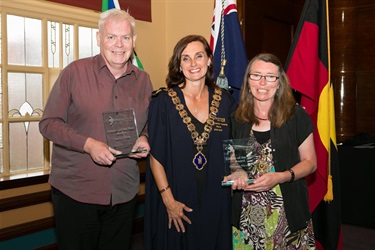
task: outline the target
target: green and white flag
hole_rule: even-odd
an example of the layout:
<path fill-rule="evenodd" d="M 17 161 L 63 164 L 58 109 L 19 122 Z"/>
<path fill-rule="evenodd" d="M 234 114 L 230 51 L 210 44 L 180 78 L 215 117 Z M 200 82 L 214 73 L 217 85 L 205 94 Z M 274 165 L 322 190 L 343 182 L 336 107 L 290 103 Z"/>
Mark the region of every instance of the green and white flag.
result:
<path fill-rule="evenodd" d="M 134 65 L 141 69 L 145 69 L 144 68 L 135 51 L 136 50 L 134 50 L 132 62 L 133 64 Z"/>

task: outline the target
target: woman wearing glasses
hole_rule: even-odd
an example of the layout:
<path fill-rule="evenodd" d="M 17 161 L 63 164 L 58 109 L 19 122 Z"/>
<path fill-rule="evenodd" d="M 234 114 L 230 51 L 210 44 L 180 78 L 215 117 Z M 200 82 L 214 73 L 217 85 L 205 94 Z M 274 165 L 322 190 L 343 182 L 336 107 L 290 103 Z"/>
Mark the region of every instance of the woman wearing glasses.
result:
<path fill-rule="evenodd" d="M 238 173 L 229 175 L 224 179 L 233 181 L 232 189 L 234 189 L 232 218 L 233 228 L 233 249 L 314 249 L 315 247 L 311 215 L 309 209 L 307 187 L 304 177 L 316 171 L 316 157 L 313 139 L 313 132 L 314 128 L 310 117 L 302 107 L 296 104 L 285 72 L 279 59 L 271 54 L 259 54 L 249 62 L 240 94 L 239 106 L 234 115 L 232 131 L 234 139 L 248 138 L 246 153 L 247 161 L 247 170 L 238 175 Z M 247 178 L 254 180 L 252 184 L 248 184 Z"/>

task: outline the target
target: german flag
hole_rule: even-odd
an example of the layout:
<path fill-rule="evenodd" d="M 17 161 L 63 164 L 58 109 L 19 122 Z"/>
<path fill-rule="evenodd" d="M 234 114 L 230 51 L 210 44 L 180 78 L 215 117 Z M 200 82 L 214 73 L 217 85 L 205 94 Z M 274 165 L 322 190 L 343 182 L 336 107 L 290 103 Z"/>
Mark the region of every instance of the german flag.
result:
<path fill-rule="evenodd" d="M 290 80 L 292 88 L 296 90 L 300 95 L 300 105 L 306 109 L 315 125 L 314 140 L 317 157 L 318 167 L 316 172 L 306 178 L 308 185 L 310 209 L 312 213 L 317 249 L 342 249 L 341 238 L 341 219 L 339 191 L 338 156 L 336 141 L 333 87 L 331 83 L 330 72 L 329 22 L 328 13 L 328 0 L 306 0 L 286 63 L 285 64 L 285 69 Z"/>

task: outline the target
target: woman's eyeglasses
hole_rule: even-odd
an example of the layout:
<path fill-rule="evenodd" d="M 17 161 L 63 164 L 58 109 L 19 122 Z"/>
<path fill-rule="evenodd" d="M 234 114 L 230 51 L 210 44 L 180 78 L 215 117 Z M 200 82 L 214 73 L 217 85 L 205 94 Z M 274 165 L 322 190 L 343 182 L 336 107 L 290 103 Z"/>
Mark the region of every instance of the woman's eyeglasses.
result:
<path fill-rule="evenodd" d="M 260 81 L 262 77 L 268 82 L 274 82 L 279 79 L 279 77 L 270 75 L 263 75 L 265 76 L 258 74 L 250 74 L 249 77 L 252 80 L 256 81 Z"/>

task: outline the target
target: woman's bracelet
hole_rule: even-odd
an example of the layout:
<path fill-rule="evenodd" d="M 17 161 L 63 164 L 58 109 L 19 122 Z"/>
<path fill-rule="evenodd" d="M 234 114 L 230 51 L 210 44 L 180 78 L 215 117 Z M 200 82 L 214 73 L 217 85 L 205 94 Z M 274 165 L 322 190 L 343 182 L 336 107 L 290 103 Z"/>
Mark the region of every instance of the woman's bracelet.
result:
<path fill-rule="evenodd" d="M 160 190 L 159 191 L 160 195 L 161 194 L 170 188 L 169 185 L 165 187 Z"/>
<path fill-rule="evenodd" d="M 291 177 L 289 181 L 289 183 L 292 183 L 293 182 L 295 178 L 295 174 L 293 170 L 292 169 L 288 169 L 289 173 L 290 171 Z"/>

